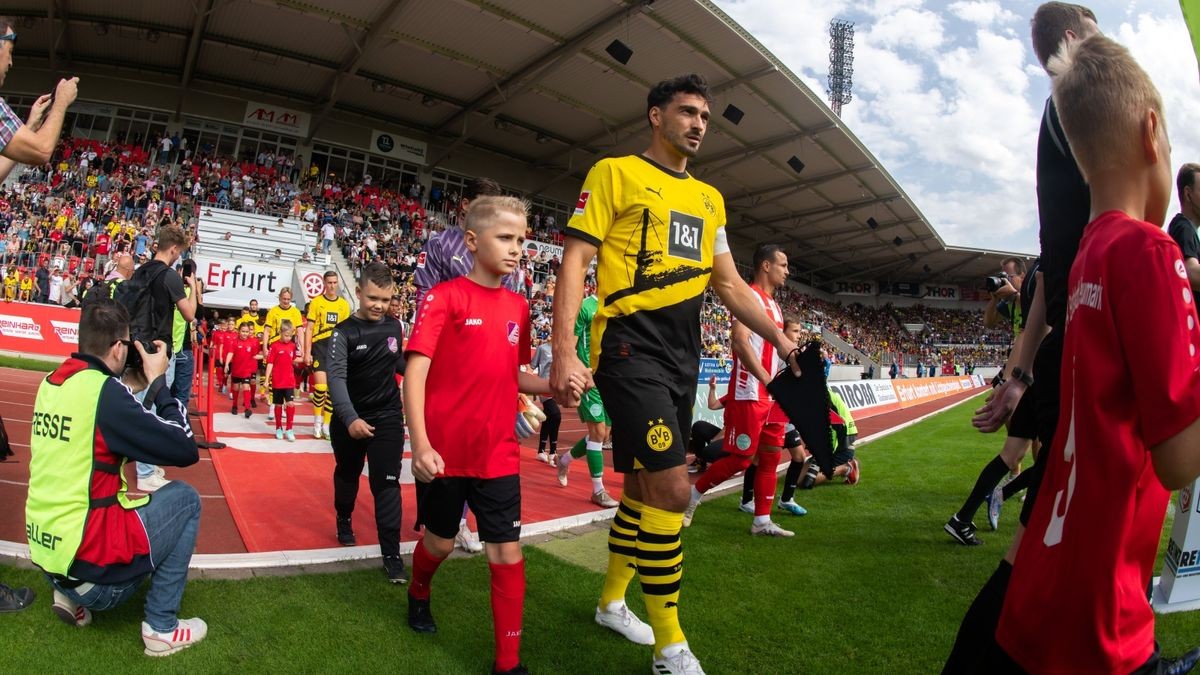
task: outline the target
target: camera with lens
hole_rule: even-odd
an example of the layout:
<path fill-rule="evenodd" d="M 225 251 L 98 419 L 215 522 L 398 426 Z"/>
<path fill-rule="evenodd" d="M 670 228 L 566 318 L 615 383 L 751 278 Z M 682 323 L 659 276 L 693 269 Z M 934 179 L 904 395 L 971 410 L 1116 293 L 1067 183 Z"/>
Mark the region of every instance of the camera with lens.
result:
<path fill-rule="evenodd" d="M 127 356 L 125 364 L 126 369 L 131 369 L 141 373 L 143 366 L 141 354 L 132 343 L 127 350 Z M 147 354 L 152 354 L 157 352 L 157 347 L 152 340 L 144 339 L 138 339 L 131 336 L 131 342 L 140 342 L 142 346 Z"/>
<path fill-rule="evenodd" d="M 990 276 L 985 279 L 985 287 L 988 293 L 994 293 L 1004 286 L 1009 277 L 1007 273 L 1003 272 L 994 276 Z"/>

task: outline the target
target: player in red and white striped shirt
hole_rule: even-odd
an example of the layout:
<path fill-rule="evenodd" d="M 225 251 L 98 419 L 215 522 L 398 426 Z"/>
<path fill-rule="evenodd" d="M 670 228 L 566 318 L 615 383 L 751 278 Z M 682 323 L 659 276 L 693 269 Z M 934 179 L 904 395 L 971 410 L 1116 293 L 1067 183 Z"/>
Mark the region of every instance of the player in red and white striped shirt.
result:
<path fill-rule="evenodd" d="M 772 522 L 769 515 L 775 494 L 776 473 L 785 434 L 786 416 L 769 414 L 775 405 L 765 386 L 784 365 L 773 345 L 735 320 L 731 331 L 731 340 L 734 356 L 727 403 L 724 413 L 724 450 L 728 455 L 713 463 L 692 488 L 691 500 L 684 514 L 684 526 L 689 526 L 703 493 L 749 467 L 757 455 L 758 469 L 755 479 L 755 515 L 751 534 L 790 537 L 795 534 Z M 789 260 L 779 245 L 762 243 L 756 250 L 753 258 L 754 280 L 750 285 L 764 311 L 781 331 L 784 326 L 783 314 L 773 297 L 774 291 L 786 283 Z"/>

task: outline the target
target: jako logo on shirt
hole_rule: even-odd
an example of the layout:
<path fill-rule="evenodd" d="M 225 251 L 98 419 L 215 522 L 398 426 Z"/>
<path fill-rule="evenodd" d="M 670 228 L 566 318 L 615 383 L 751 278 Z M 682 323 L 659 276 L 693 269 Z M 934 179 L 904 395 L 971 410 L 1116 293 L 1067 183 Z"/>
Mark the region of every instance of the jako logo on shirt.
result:
<path fill-rule="evenodd" d="M 518 344 L 520 335 L 520 326 L 515 322 L 509 321 L 507 324 L 507 335 L 509 343 L 514 346 Z"/>
<path fill-rule="evenodd" d="M 479 318 L 467 318 L 464 323 L 465 326 L 483 326 L 483 321 Z"/>

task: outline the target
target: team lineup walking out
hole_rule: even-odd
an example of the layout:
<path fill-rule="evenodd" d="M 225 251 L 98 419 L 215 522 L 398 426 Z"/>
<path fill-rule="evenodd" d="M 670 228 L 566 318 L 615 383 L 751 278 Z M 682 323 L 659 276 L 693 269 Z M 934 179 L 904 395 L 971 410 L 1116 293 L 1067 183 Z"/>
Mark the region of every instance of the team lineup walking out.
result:
<path fill-rule="evenodd" d="M 706 80 L 694 73 L 658 83 L 648 92 L 646 113 L 653 137 L 644 154 L 602 160 L 590 170 L 566 233 L 566 243 L 556 291 L 553 324 L 551 381 L 560 404 L 577 407 L 581 400 L 570 388 L 573 377 L 593 381 L 592 373 L 575 352 L 573 329 L 583 296 L 585 276 L 592 258 L 597 256 L 597 313 L 592 324 L 590 365 L 612 421 L 613 467 L 625 476 L 623 495 L 610 530 L 608 571 L 596 612 L 596 621 L 642 644 L 654 643 L 653 666 L 657 673 L 703 673 L 698 660 L 691 652 L 677 616 L 683 563 L 680 533 L 690 490 L 685 463 L 700 357 L 700 313 L 704 290 L 711 284 L 731 312 L 749 329 L 767 338 L 780 354 L 792 355 L 795 346 L 763 310 L 760 301 L 739 276 L 726 239 L 724 203 L 719 191 L 686 173 L 688 159 L 696 156 L 708 126 L 710 97 Z M 638 572 L 647 608 L 649 627 L 631 613 L 625 603 L 626 588 Z"/>

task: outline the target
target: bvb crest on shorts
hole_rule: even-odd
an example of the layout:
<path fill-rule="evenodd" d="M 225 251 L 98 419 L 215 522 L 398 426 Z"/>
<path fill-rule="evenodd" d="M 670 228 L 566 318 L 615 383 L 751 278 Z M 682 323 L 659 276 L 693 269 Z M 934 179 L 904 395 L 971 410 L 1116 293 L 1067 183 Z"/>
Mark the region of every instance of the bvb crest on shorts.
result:
<path fill-rule="evenodd" d="M 652 449 L 659 452 L 664 451 L 671 447 L 673 440 L 673 435 L 669 427 L 664 424 L 662 418 L 648 422 L 651 427 L 647 433 L 646 438 L 647 445 Z"/>

